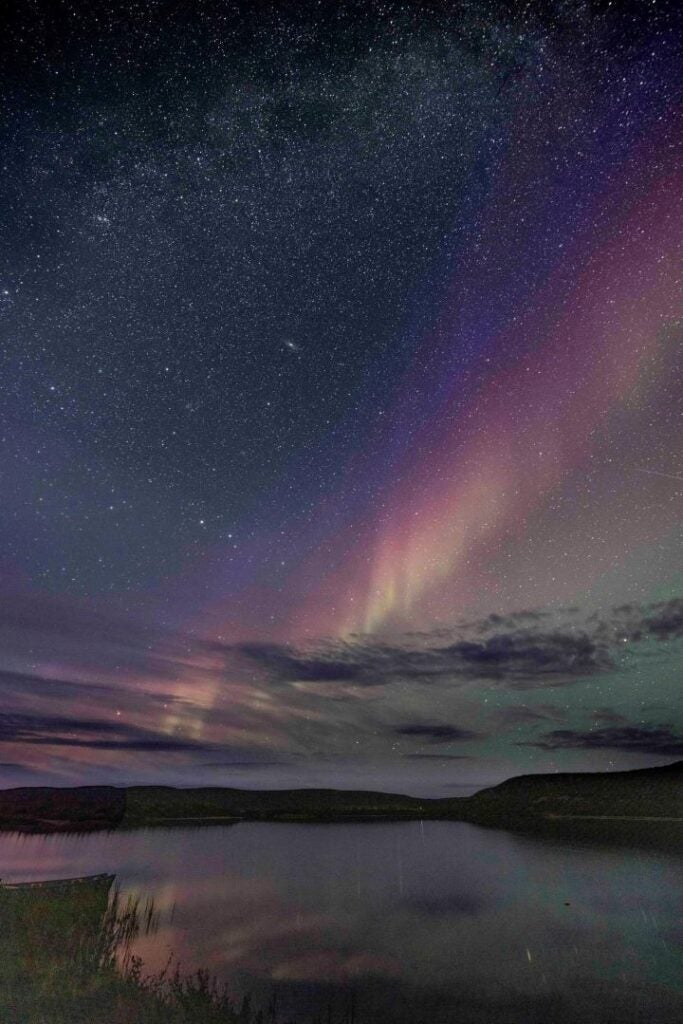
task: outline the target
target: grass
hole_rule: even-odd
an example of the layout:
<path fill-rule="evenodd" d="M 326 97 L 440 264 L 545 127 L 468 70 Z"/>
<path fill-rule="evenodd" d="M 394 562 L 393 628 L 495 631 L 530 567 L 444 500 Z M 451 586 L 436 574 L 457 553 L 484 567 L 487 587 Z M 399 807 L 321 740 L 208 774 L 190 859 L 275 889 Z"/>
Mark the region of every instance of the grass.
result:
<path fill-rule="evenodd" d="M 274 1011 L 252 1011 L 248 998 L 238 1006 L 205 970 L 185 976 L 169 967 L 154 976 L 145 974 L 142 961 L 131 954 L 131 945 L 141 930 L 154 928 L 154 905 L 131 899 L 123 901 L 118 893 L 111 893 L 113 876 L 98 877 L 44 885 L 0 886 L 0 1020 L 5 1024 L 269 1024 L 277 1021 Z"/>

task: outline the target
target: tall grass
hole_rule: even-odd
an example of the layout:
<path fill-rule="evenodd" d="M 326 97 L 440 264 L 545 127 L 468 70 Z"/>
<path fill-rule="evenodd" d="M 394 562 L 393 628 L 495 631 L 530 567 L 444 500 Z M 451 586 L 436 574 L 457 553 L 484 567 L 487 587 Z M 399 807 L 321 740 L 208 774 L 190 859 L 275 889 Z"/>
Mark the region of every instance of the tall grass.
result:
<path fill-rule="evenodd" d="M 46 886 L 0 886 L 0 1021 L 4 1024 L 198 1024 L 263 1024 L 276 1019 L 272 1014 L 253 1012 L 247 998 L 239 1006 L 206 970 L 185 976 L 169 967 L 153 976 L 145 974 L 141 959 L 132 954 L 132 943 L 142 930 L 151 932 L 157 924 L 153 903 L 140 904 L 139 900 L 110 893 L 112 878 L 104 877 Z"/>

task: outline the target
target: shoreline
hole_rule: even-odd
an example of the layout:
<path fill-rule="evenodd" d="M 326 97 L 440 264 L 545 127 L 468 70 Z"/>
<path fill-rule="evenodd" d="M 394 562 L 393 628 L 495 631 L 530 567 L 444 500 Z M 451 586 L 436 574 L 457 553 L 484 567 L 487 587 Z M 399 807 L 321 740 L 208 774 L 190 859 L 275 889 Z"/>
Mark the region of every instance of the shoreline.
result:
<path fill-rule="evenodd" d="M 165 826 L 236 824 L 241 822 L 336 823 L 437 820 L 463 822 L 486 827 L 532 831 L 598 825 L 609 829 L 667 826 L 675 832 L 683 822 L 683 760 L 659 767 L 607 773 L 560 773 L 517 776 L 467 797 L 423 798 L 381 792 L 321 789 L 245 790 L 223 787 L 177 788 L 166 786 L 134 786 L 28 787 L 0 790 L 0 831 L 32 833 L 81 832 Z"/>

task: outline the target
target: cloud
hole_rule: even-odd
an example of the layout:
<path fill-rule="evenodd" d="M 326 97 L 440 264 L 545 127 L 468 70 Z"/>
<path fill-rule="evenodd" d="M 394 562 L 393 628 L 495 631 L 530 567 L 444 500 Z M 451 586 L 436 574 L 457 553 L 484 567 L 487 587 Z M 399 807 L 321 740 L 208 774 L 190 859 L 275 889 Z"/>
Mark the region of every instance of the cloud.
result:
<path fill-rule="evenodd" d="M 643 628 L 658 638 L 663 640 L 683 637 L 683 598 L 677 598 L 670 601 L 653 604 L 643 618 Z"/>
<path fill-rule="evenodd" d="M 592 715 L 593 718 L 596 722 L 611 725 L 627 724 L 628 719 L 619 713 L 610 708 L 601 708 L 595 710 Z"/>
<path fill-rule="evenodd" d="M 502 615 L 498 613 L 492 613 L 484 619 L 474 624 L 480 629 L 484 630 L 492 628 L 499 629 L 514 629 L 519 627 L 523 623 L 535 623 L 551 617 L 551 612 L 544 610 L 533 609 L 531 610 L 522 610 Z"/>
<path fill-rule="evenodd" d="M 200 745 L 183 737 L 166 735 L 123 723 L 89 719 L 72 716 L 45 716 L 21 714 L 0 714 L 0 743 L 18 743 L 43 746 L 78 747 L 96 750 L 177 751 L 211 750 L 211 745 Z"/>
<path fill-rule="evenodd" d="M 0 762 L 0 771 L 6 773 L 29 774 L 33 774 L 33 769 L 25 765 L 15 762 Z"/>
<path fill-rule="evenodd" d="M 536 747 L 545 750 L 576 749 L 586 750 L 613 749 L 625 752 L 676 756 L 683 755 L 683 736 L 674 734 L 670 725 L 650 726 L 617 726 L 583 731 L 566 729 L 554 730 L 543 735 L 539 740 L 520 743 L 516 745 Z"/>
<path fill-rule="evenodd" d="M 613 638 L 618 633 L 620 639 L 639 641 L 649 636 L 661 641 L 671 640 L 683 637 L 683 597 L 677 597 L 669 600 L 646 605 L 626 604 L 615 607 L 607 616 L 603 617 L 595 613 L 587 620 L 593 630 L 606 638 Z"/>
<path fill-rule="evenodd" d="M 557 635 L 525 635 L 500 635 L 483 642 L 461 641 L 448 646 L 416 649 L 400 645 L 376 644 L 371 641 L 359 641 L 341 646 L 332 654 L 298 652 L 274 645 L 241 645 L 239 651 L 267 671 L 273 681 L 285 683 L 300 682 L 344 682 L 366 687 L 384 685 L 398 679 L 433 681 L 450 677 L 463 680 L 480 678 L 520 680 L 528 676 L 542 677 L 587 674 L 610 666 L 609 658 L 586 638 Z"/>
<path fill-rule="evenodd" d="M 564 633 L 558 630 L 547 632 L 526 630 L 505 634 L 497 634 L 482 642 L 460 641 L 443 650 L 452 659 L 454 671 L 475 677 L 507 681 L 510 686 L 525 688 L 534 681 L 545 686 L 555 678 L 570 679 L 581 676 L 590 675 L 610 669 L 613 663 L 606 646 L 597 642 L 586 633 Z"/>
<path fill-rule="evenodd" d="M 449 761 L 464 760 L 473 760 L 471 755 L 443 753 L 408 753 L 401 756 L 406 759 Z"/>
<path fill-rule="evenodd" d="M 443 724 L 411 724 L 397 727 L 393 731 L 396 735 L 414 738 L 431 743 L 437 743 L 467 740 L 477 738 L 478 734 L 470 730 Z"/>
<path fill-rule="evenodd" d="M 298 652 L 286 645 L 250 643 L 244 643 L 232 649 L 245 656 L 271 672 L 276 678 L 284 682 L 351 682 L 368 683 L 363 679 L 364 665 L 354 664 L 350 655 L 347 660 L 315 653 L 309 654 Z"/>
<path fill-rule="evenodd" d="M 624 605 L 600 614 L 583 614 L 577 609 L 496 614 L 434 630 L 382 636 L 358 635 L 299 644 L 266 642 L 226 643 L 140 626 L 119 617 L 81 608 L 67 599 L 5 601 L 0 609 L 0 737 L 8 759 L 21 758 L 9 743 L 68 757 L 72 750 L 111 751 L 185 752 L 216 759 L 235 757 L 248 772 L 251 762 L 298 754 L 318 757 L 322 748 L 340 756 L 350 751 L 396 758 L 415 756 L 445 758 L 432 750 L 477 739 L 482 710 L 496 735 L 528 726 L 536 730 L 540 747 L 572 746 L 588 749 L 611 741 L 626 750 L 638 750 L 638 736 L 627 732 L 630 723 L 609 707 L 596 708 L 589 740 L 558 727 L 574 723 L 553 701 L 557 690 L 596 676 L 611 676 L 642 655 L 651 660 L 679 637 L 683 621 L 683 599 L 647 605 Z M 679 739 L 648 733 L 640 737 L 641 744 L 676 743 Z M 508 691 L 508 695 L 479 705 L 480 689 Z M 667 720 L 664 709 L 651 708 L 650 721 Z M 610 704 L 612 697 L 601 696 L 595 700 Z"/>
<path fill-rule="evenodd" d="M 553 720 L 564 720 L 567 712 L 555 705 L 543 704 L 531 707 L 526 705 L 514 705 L 498 709 L 491 713 L 491 717 L 508 725 L 516 725 Z"/>
<path fill-rule="evenodd" d="M 224 649 L 264 670 L 272 684 L 313 683 L 327 684 L 344 683 L 357 688 L 386 686 L 400 681 L 457 685 L 484 679 L 516 691 L 572 685 L 580 679 L 617 670 L 624 653 L 623 641 L 638 641 L 650 636 L 663 641 L 683 635 L 683 598 L 645 606 L 623 605 L 603 615 L 593 613 L 582 619 L 577 608 L 554 612 L 529 610 L 506 615 L 492 614 L 480 620 L 463 623 L 449 631 L 411 633 L 385 640 L 359 634 L 340 641 L 329 640 L 307 648 L 269 643 L 242 644 Z M 344 691 L 340 696 L 353 699 L 353 689 Z"/>
<path fill-rule="evenodd" d="M 517 689 L 562 685 L 584 676 L 610 670 L 614 664 L 606 644 L 593 640 L 587 633 L 523 629 L 510 633 L 497 633 L 483 640 L 460 639 L 447 645 L 432 645 L 429 634 L 420 639 L 421 646 L 410 646 L 400 640 L 394 643 L 377 642 L 370 638 L 334 643 L 309 651 L 271 644 L 242 644 L 235 651 L 263 668 L 274 683 L 316 682 L 333 684 L 341 682 L 360 687 L 379 687 L 396 681 L 464 683 L 471 680 L 493 680 Z"/>
<path fill-rule="evenodd" d="M 0 670 L 0 692 L 5 698 L 11 695 L 16 698 L 29 697 L 33 703 L 38 698 L 46 697 L 52 700 L 81 700 L 91 698 L 97 698 L 110 702 L 117 702 L 121 699 L 122 687 L 108 684 L 41 675 L 37 673 L 28 673 Z M 152 702 L 167 702 L 174 698 L 170 695 L 148 693 L 144 696 Z"/>
<path fill-rule="evenodd" d="M 271 759 L 257 760 L 253 758 L 249 760 L 228 760 L 203 762 L 198 762 L 189 766 L 198 770 L 208 768 L 255 769 L 278 766 L 283 767 L 290 767 L 296 763 L 293 759 L 285 760 L 284 759 L 278 760 Z"/>

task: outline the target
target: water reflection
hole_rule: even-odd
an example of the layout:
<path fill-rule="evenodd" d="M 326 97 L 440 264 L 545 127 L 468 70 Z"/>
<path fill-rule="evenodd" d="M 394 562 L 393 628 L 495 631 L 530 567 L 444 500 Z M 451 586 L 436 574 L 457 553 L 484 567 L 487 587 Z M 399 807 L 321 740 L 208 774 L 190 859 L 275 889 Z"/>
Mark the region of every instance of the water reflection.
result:
<path fill-rule="evenodd" d="M 247 993 L 271 1020 L 383 1022 L 528 1022 L 604 1020 L 670 1022 L 683 1018 L 683 987 L 680 969 L 683 910 L 681 860 L 664 852 L 564 845 L 458 823 L 418 822 L 364 825 L 245 824 L 207 829 L 167 829 L 79 836 L 0 836 L 0 877 L 7 882 L 98 874 L 115 876 L 121 900 L 137 900 L 150 922 L 128 935 L 124 955 L 142 957 L 147 971 L 159 972 L 172 965 L 190 973 L 201 967 L 228 985 L 237 1006 Z"/>

